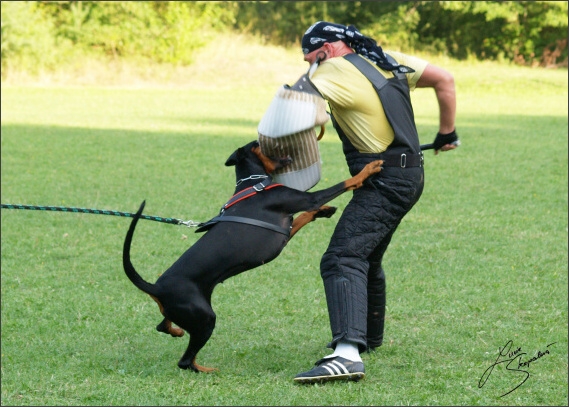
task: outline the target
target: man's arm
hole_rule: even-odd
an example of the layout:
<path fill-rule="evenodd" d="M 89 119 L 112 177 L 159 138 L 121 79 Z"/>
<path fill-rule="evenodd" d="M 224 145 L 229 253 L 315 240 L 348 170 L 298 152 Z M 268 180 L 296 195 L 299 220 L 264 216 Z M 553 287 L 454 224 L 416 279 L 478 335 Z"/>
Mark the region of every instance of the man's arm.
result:
<path fill-rule="evenodd" d="M 441 68 L 434 65 L 428 64 L 423 73 L 417 82 L 416 87 L 421 88 L 430 87 L 434 88 L 439 107 L 440 114 L 439 121 L 439 134 L 449 134 L 455 130 L 456 104 L 456 94 L 453 74 Z M 448 144 L 440 149 L 444 151 L 456 148 L 454 145 Z"/>
<path fill-rule="evenodd" d="M 440 111 L 440 124 L 439 133 L 446 134 L 452 132 L 455 128 L 456 102 L 456 96 L 454 78 L 448 71 L 430 64 L 426 66 L 423 73 L 417 82 L 416 87 L 419 88 L 430 87 L 434 88 L 438 102 Z"/>

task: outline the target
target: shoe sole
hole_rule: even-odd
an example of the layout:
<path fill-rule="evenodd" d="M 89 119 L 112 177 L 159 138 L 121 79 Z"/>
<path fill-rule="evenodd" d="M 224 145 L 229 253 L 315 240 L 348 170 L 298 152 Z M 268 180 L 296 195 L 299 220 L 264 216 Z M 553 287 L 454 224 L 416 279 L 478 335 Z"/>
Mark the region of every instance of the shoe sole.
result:
<path fill-rule="evenodd" d="M 365 373 L 361 372 L 356 373 L 345 374 L 335 375 L 331 375 L 308 377 L 300 377 L 292 379 L 297 383 L 308 384 L 323 383 L 331 381 L 343 380 L 354 381 L 356 382 L 360 380 L 365 378 Z"/>

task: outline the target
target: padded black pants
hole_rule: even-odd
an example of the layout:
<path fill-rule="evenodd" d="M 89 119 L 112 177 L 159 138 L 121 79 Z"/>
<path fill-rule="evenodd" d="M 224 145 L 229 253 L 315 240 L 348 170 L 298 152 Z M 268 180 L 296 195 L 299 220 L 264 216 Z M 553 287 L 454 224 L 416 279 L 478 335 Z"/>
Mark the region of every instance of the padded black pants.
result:
<path fill-rule="evenodd" d="M 385 275 L 382 265 L 383 257 L 394 233 L 403 218 L 420 198 L 424 183 L 424 173 L 422 167 L 407 168 L 387 167 L 374 177 L 368 180 L 363 187 L 354 191 L 353 196 L 340 217 L 327 249 L 322 258 L 320 267 L 326 296 L 332 334 L 332 340 L 328 346 L 334 348 L 339 340 L 347 340 L 358 344 L 360 352 L 381 345 L 383 337 L 386 297 Z"/>

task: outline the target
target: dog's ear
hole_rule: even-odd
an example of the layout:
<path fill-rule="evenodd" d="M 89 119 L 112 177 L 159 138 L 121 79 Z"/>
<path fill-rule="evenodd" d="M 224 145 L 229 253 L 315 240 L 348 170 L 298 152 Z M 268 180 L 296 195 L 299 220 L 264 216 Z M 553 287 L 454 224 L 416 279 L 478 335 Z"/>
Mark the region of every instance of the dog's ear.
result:
<path fill-rule="evenodd" d="M 225 164 L 225 166 L 232 166 L 237 164 L 240 158 L 241 157 L 242 157 L 244 151 L 243 147 L 241 147 L 239 148 L 231 154 L 231 155 L 227 160 Z"/>
<path fill-rule="evenodd" d="M 239 148 L 234 152 L 232 154 L 227 160 L 225 164 L 227 166 L 231 166 L 235 165 L 246 156 L 249 150 L 251 149 L 259 146 L 258 140 L 254 140 L 246 145 Z"/>

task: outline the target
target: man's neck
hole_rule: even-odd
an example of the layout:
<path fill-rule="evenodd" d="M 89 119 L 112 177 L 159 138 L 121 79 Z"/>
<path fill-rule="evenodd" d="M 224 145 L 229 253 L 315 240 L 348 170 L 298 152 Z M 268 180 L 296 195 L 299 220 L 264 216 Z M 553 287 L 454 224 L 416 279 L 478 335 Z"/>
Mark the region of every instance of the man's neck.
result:
<path fill-rule="evenodd" d="M 329 45 L 333 46 L 331 48 L 330 58 L 337 57 L 341 57 L 343 56 L 355 52 L 349 46 L 342 41 L 337 41 Z"/>

